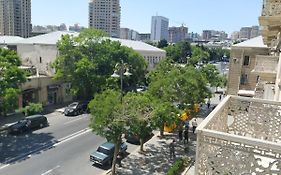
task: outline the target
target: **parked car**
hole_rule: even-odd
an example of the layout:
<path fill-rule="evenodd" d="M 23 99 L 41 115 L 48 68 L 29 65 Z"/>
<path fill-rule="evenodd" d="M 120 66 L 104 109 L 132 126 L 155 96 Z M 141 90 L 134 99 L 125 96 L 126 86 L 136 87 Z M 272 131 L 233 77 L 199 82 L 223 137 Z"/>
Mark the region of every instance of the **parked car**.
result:
<path fill-rule="evenodd" d="M 131 131 L 129 131 L 125 134 L 125 138 L 128 143 L 139 144 L 140 144 L 140 139 L 139 135 L 135 134 Z M 144 142 L 148 141 L 153 135 L 152 130 L 153 129 L 147 129 L 149 130 L 145 131 L 145 135 Z"/>
<path fill-rule="evenodd" d="M 98 147 L 97 151 L 94 152 L 90 154 L 90 161 L 96 163 L 94 164 L 98 164 L 102 166 L 107 165 L 111 165 L 112 163 L 113 158 L 114 154 L 114 150 L 115 146 L 113 143 L 110 142 L 106 142 L 102 144 L 102 145 Z M 125 154 L 127 149 L 127 147 L 126 143 L 123 142 L 121 145 L 120 149 L 119 154 Z"/>
<path fill-rule="evenodd" d="M 65 116 L 72 116 L 70 115 L 74 116 L 79 115 L 84 113 L 88 113 L 89 112 L 88 105 L 89 102 L 87 101 L 83 101 L 85 102 L 74 102 L 70 104 L 70 105 L 65 108 L 64 112 Z"/>
<path fill-rule="evenodd" d="M 18 122 L 10 126 L 9 125 L 8 132 L 11 134 L 19 134 L 31 131 L 35 129 L 41 128 L 45 127 L 49 125 L 48 121 L 46 117 L 42 115 L 31 115 L 33 116 L 29 116 L 24 119 L 19 120 Z"/>

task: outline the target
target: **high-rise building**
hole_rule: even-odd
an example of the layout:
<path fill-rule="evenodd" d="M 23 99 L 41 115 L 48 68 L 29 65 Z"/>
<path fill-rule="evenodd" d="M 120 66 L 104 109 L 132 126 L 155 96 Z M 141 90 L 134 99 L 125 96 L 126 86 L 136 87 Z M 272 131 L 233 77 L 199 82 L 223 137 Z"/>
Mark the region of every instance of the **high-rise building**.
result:
<path fill-rule="evenodd" d="M 203 30 L 202 36 L 203 40 L 208 41 L 221 41 L 226 40 L 228 36 L 226 32 L 222 31 L 210 30 Z"/>
<path fill-rule="evenodd" d="M 188 28 L 183 26 L 179 26 L 181 27 L 170 27 L 169 30 L 169 40 L 167 40 L 171 43 L 176 43 L 183 40 L 187 39 L 188 35 Z"/>
<path fill-rule="evenodd" d="M 31 19 L 31 0 L 0 0 L 0 35 L 20 36 L 25 38 L 29 37 L 32 30 Z"/>
<path fill-rule="evenodd" d="M 151 34 L 149 33 L 140 33 L 139 36 L 139 40 L 143 41 L 147 41 L 151 39 Z"/>
<path fill-rule="evenodd" d="M 154 41 L 159 41 L 164 39 L 168 41 L 168 33 L 169 19 L 161 16 L 152 16 L 151 27 L 151 40 Z"/>
<path fill-rule="evenodd" d="M 235 32 L 232 32 L 231 36 L 231 40 L 235 40 L 234 41 L 239 39 L 239 32 L 237 31 L 233 31 Z"/>
<path fill-rule="evenodd" d="M 210 30 L 203 30 L 202 36 L 203 40 L 207 40 L 207 41 L 211 39 L 212 35 L 212 31 Z"/>
<path fill-rule="evenodd" d="M 120 34 L 120 6 L 120 0 L 91 0 L 91 2 L 89 2 L 89 27 L 91 27 L 102 30 L 107 33 L 111 37 L 119 38 Z"/>
<path fill-rule="evenodd" d="M 253 38 L 258 36 L 261 35 L 261 31 L 259 26 L 252 26 L 252 28 L 250 38 Z"/>

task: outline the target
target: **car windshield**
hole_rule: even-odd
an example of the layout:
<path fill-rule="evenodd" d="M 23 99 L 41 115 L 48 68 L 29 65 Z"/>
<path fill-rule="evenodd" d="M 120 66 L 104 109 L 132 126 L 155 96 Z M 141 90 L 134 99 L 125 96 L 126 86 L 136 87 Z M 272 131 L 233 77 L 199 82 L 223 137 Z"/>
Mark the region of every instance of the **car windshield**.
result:
<path fill-rule="evenodd" d="M 110 151 L 106 149 L 102 148 L 104 147 L 99 147 L 97 151 L 105 154 L 108 155 L 110 154 Z"/>
<path fill-rule="evenodd" d="M 76 108 L 78 104 L 77 102 L 73 103 L 68 106 L 71 108 Z"/>

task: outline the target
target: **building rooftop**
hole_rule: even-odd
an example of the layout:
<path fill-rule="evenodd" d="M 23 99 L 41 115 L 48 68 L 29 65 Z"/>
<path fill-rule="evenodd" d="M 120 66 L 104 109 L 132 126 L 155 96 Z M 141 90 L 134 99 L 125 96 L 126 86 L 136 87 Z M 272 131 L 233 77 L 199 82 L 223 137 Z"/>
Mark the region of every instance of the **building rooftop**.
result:
<path fill-rule="evenodd" d="M 269 48 L 263 43 L 263 39 L 262 36 L 258 36 L 258 37 L 253 38 L 237 44 L 236 44 L 231 47 L 249 47 L 254 48 L 252 47 L 257 48 Z"/>
<path fill-rule="evenodd" d="M 16 40 L 14 44 L 39 44 L 54 45 L 58 42 L 62 35 L 67 35 L 67 34 L 75 36 L 78 36 L 79 34 L 78 32 L 64 31 L 57 31 L 53 32 L 28 38 L 21 40 L 17 41 Z M 137 51 L 151 51 L 166 52 L 163 50 L 145 43 L 140 41 L 126 40 L 125 39 L 109 38 L 110 40 L 114 41 L 118 41 L 122 44 L 121 45 L 129 47 Z"/>
<path fill-rule="evenodd" d="M 24 39 L 24 38 L 17 36 L 0 36 L 0 45 L 3 44 L 9 44 L 17 42 Z"/>

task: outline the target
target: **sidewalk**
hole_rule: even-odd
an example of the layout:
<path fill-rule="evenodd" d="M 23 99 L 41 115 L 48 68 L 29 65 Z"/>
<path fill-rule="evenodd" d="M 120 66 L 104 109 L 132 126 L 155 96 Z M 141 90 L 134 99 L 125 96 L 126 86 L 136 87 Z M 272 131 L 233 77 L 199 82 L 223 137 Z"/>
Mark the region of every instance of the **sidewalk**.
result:
<path fill-rule="evenodd" d="M 196 134 L 193 134 L 191 130 L 189 132 L 189 144 L 188 142 L 189 151 L 187 152 L 184 151 L 185 145 L 178 140 L 177 132 L 173 133 L 165 133 L 165 136 L 162 138 L 159 137 L 159 132 L 156 133 L 144 146 L 145 153 L 139 153 L 139 147 L 125 158 L 122 161 L 122 168 L 116 165 L 117 175 L 127 175 L 131 174 L 138 175 L 153 175 L 166 174 L 170 167 L 171 167 L 175 160 L 170 160 L 169 155 L 169 144 L 173 139 L 177 139 L 175 148 L 176 152 L 176 158 L 187 157 L 191 157 L 191 166 L 184 171 L 183 175 L 194 175 L 194 169 L 196 150 Z M 206 116 L 211 112 L 213 107 L 217 105 L 220 101 L 219 98 L 219 94 L 215 94 L 213 98 L 211 98 L 211 107 L 208 109 L 206 105 L 204 105 L 200 108 L 200 112 L 196 115 L 198 125 L 203 121 Z M 191 124 L 193 120 L 191 120 L 190 123 Z"/>

